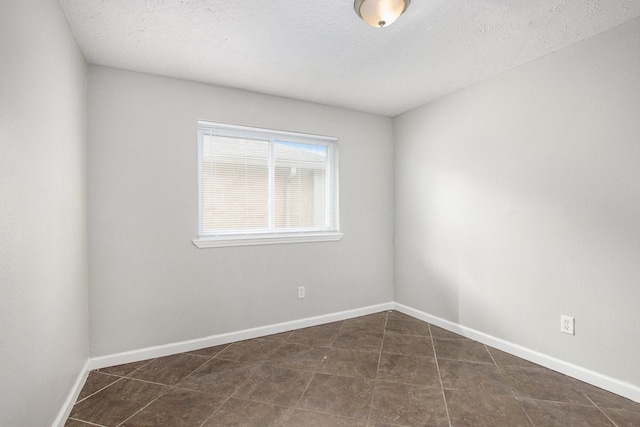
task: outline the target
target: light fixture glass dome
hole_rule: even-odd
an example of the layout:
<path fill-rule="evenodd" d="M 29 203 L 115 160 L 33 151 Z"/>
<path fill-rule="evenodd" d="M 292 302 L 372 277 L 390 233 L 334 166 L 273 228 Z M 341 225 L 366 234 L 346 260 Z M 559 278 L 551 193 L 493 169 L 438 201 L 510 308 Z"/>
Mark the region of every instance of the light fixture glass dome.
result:
<path fill-rule="evenodd" d="M 365 22 L 371 26 L 380 28 L 391 25 L 408 7 L 411 0 L 355 0 L 354 7 L 356 12 Z"/>

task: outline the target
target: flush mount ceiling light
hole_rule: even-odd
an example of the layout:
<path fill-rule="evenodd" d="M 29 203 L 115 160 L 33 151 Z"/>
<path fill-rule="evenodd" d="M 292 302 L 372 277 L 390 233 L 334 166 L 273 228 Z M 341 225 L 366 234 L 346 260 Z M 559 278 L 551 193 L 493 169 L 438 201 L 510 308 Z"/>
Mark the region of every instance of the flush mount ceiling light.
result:
<path fill-rule="evenodd" d="M 411 0 L 355 0 L 354 4 L 354 8 L 357 14 L 370 26 L 380 28 L 391 25 L 408 7 Z"/>

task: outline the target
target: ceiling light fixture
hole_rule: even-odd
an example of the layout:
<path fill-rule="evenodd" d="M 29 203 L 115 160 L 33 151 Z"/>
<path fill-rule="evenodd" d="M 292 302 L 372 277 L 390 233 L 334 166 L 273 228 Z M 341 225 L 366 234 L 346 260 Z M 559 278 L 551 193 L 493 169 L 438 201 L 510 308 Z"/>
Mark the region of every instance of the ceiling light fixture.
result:
<path fill-rule="evenodd" d="M 411 0 L 355 0 L 354 4 L 354 8 L 359 17 L 363 19 L 368 24 L 373 27 L 382 28 L 391 25 L 408 7 Z"/>

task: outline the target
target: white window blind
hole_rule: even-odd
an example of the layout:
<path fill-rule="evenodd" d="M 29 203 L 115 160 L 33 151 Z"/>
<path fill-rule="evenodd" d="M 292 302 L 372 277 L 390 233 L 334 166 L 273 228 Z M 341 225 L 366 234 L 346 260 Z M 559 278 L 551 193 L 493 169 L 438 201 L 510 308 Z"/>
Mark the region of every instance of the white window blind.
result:
<path fill-rule="evenodd" d="M 223 246 L 317 240 L 338 240 L 341 236 L 339 230 L 337 145 L 335 138 L 200 121 L 198 125 L 200 194 L 200 238 L 193 242 L 200 247 L 209 246 Z"/>

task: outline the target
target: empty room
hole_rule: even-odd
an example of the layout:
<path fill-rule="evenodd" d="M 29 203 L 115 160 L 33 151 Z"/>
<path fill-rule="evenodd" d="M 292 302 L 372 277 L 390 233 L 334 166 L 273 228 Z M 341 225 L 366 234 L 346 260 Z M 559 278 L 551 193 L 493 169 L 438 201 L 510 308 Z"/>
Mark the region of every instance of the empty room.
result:
<path fill-rule="evenodd" d="M 640 426 L 640 23 L 640 0 L 321 0 L 1 0 L 0 13 L 0 427 L 409 426 Z"/>

